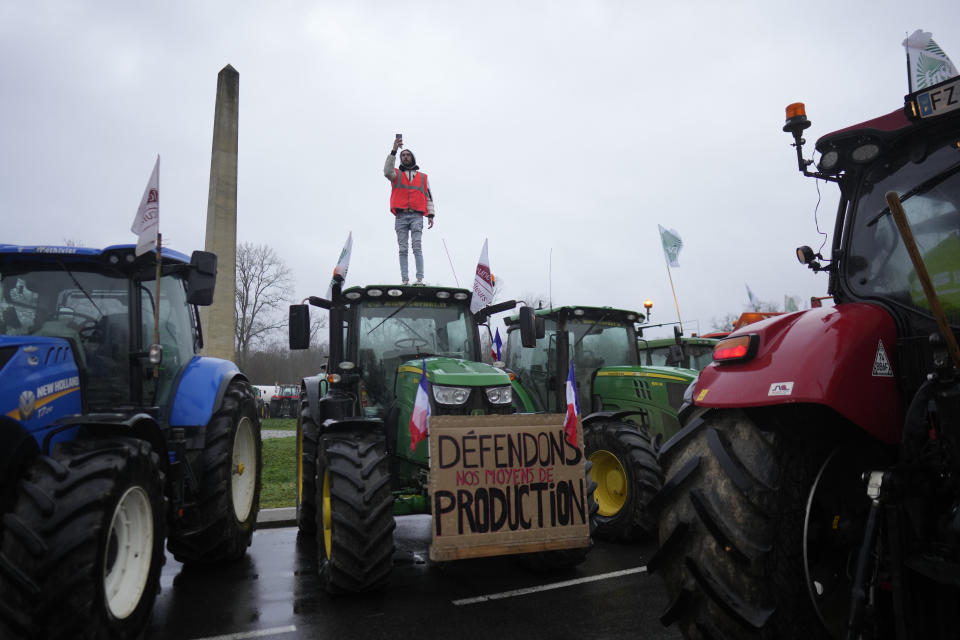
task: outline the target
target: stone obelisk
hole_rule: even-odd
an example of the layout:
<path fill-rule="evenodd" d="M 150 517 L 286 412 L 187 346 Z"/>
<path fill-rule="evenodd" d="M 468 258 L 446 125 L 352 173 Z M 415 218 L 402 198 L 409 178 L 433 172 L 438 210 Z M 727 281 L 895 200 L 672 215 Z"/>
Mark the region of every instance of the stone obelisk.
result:
<path fill-rule="evenodd" d="M 204 342 L 203 354 L 234 361 L 235 309 L 237 223 L 237 198 L 239 73 L 228 63 L 218 75 L 213 134 L 206 231 L 205 249 L 218 255 L 218 271 L 213 305 L 200 308 Z"/>

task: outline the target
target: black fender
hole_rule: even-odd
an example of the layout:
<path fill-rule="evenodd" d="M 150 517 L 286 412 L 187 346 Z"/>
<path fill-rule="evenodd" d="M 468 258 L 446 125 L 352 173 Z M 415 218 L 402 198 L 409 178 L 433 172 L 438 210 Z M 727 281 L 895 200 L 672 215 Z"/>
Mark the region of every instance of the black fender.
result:
<path fill-rule="evenodd" d="M 332 418 L 324 420 L 320 428 L 321 434 L 326 433 L 353 430 L 378 431 L 386 437 L 384 422 L 379 418 L 370 418 L 357 416 L 340 419 L 336 419 Z"/>
<path fill-rule="evenodd" d="M 118 436 L 143 440 L 149 443 L 159 456 L 161 470 L 166 472 L 168 463 L 167 442 L 160 424 L 154 417 L 146 413 L 138 413 L 131 416 L 120 414 L 91 414 L 69 417 L 57 422 L 57 427 L 49 431 L 44 440 L 42 450 L 49 455 L 50 449 L 50 441 L 56 433 L 76 427 L 80 427 L 78 438 L 98 439 Z"/>
<path fill-rule="evenodd" d="M 18 422 L 6 416 L 0 416 L 0 518 L 13 507 L 19 480 L 30 463 L 40 455 L 41 451 L 34 437 Z"/>
<path fill-rule="evenodd" d="M 306 400 L 310 415 L 315 417 L 315 421 L 321 415 L 320 410 L 320 385 L 322 377 L 318 375 L 304 378 L 301 382 L 301 394 Z"/>
<path fill-rule="evenodd" d="M 626 421 L 626 417 L 632 415 L 638 415 L 643 412 L 636 410 L 624 410 L 622 411 L 605 411 L 593 412 L 581 418 L 582 423 L 585 425 L 598 421 L 612 421 L 621 422 Z"/>

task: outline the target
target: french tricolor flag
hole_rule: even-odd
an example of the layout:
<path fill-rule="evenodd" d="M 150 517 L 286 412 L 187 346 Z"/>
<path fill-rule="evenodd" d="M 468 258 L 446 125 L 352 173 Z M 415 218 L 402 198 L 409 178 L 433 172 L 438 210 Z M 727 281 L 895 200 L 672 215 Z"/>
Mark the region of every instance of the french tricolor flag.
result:
<path fill-rule="evenodd" d="M 416 446 L 419 442 L 427 437 L 429 427 L 430 409 L 430 405 L 427 384 L 427 379 L 425 359 L 422 359 L 422 372 L 411 417 L 409 426 L 411 443 L 411 451 L 415 450 Z"/>
<path fill-rule="evenodd" d="M 577 447 L 577 425 L 580 413 L 573 363 L 571 361 L 566 384 L 566 396 L 567 408 L 564 423 L 565 438 L 572 446 Z"/>
<path fill-rule="evenodd" d="M 502 361 L 502 340 L 499 333 L 499 328 L 497 328 L 495 333 L 495 337 L 491 346 L 491 357 L 496 361 Z"/>

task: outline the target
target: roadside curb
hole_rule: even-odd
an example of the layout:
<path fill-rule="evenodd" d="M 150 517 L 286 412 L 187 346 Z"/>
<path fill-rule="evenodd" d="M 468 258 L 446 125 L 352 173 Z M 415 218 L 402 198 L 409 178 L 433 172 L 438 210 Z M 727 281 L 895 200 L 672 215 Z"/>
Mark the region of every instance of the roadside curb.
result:
<path fill-rule="evenodd" d="M 296 525 L 296 507 L 288 507 L 286 508 L 281 508 L 261 509 L 258 514 L 257 521 L 257 528 L 272 528 L 292 526 Z"/>

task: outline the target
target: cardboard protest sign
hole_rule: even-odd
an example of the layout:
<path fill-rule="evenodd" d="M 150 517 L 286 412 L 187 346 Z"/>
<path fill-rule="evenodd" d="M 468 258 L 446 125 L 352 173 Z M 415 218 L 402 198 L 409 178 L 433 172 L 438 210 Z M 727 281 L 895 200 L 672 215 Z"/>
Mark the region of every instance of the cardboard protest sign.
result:
<path fill-rule="evenodd" d="M 570 444 L 565 437 L 563 414 L 516 414 L 492 416 L 432 416 L 430 426 L 430 492 L 433 517 L 433 539 L 429 558 L 437 561 L 562 549 L 587 546 L 590 540 L 589 519 L 590 506 L 582 448 Z M 583 443 L 579 422 L 577 443 Z"/>

